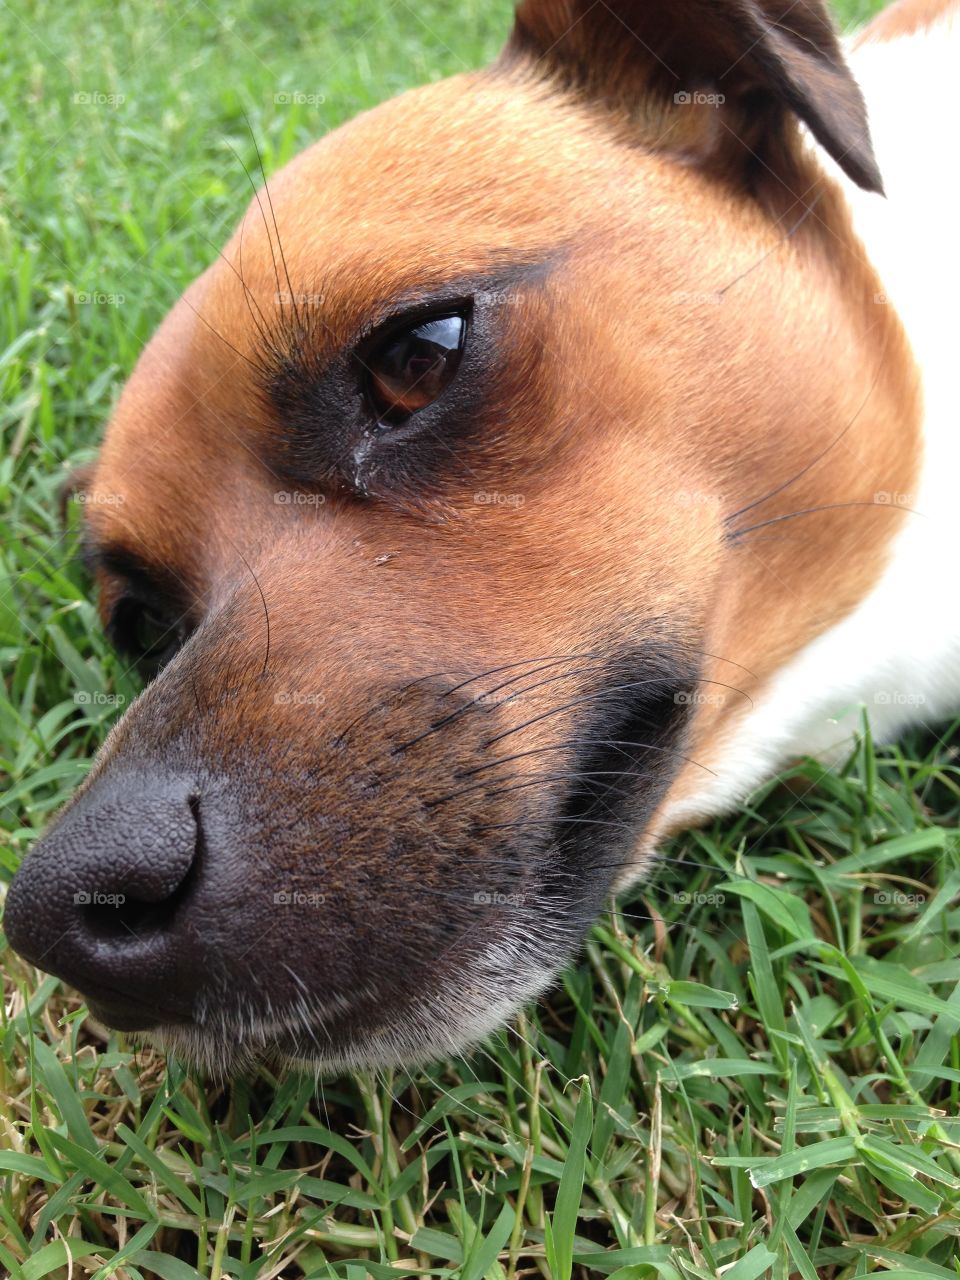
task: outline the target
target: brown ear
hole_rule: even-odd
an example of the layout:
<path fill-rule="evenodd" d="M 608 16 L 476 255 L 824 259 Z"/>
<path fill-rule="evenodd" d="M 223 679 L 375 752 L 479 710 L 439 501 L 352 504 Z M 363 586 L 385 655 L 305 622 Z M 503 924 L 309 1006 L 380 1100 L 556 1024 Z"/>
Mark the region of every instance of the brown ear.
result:
<path fill-rule="evenodd" d="M 508 65 L 520 59 L 560 78 L 571 88 L 621 113 L 651 123 L 651 138 L 663 138 L 663 147 L 723 165 L 769 166 L 777 172 L 777 143 L 784 140 L 786 113 L 794 113 L 852 179 L 867 190 L 882 192 L 882 181 L 873 152 L 863 97 L 847 66 L 825 6 L 820 0 L 522 0 L 502 61 Z M 700 108 L 716 112 L 712 124 Z"/>
<path fill-rule="evenodd" d="M 66 524 L 68 504 L 72 498 L 87 491 L 92 480 L 96 465 L 95 461 L 77 466 L 72 469 L 61 483 L 57 491 L 58 509 L 61 524 Z"/>

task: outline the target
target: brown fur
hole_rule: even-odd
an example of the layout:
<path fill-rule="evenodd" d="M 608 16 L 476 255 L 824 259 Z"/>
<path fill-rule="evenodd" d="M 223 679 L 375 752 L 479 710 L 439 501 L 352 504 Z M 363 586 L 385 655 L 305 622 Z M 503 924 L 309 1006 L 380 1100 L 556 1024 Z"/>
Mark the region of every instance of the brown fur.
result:
<path fill-rule="evenodd" d="M 502 842 L 490 827 L 549 823 L 566 785 L 599 657 L 643 649 L 643 674 L 698 668 L 705 687 L 726 693 L 699 705 L 653 761 L 671 761 L 625 851 L 621 879 L 637 874 L 670 800 L 696 791 L 699 765 L 675 768 L 681 754 L 708 765 L 720 737 L 786 661 L 855 606 L 878 578 L 903 513 L 870 507 L 877 490 L 911 491 L 919 452 L 916 378 L 903 336 L 856 241 L 840 198 L 802 147 L 787 109 L 801 110 L 860 181 L 874 182 L 859 95 L 846 77 L 819 5 L 804 4 L 759 43 L 752 34 L 763 5 L 713 6 L 719 27 L 686 4 L 667 48 L 656 20 L 641 41 L 698 83 L 725 81 L 731 101 L 724 115 L 675 115 L 680 145 L 654 146 L 650 124 L 674 111 L 648 55 L 582 68 L 619 30 L 554 27 L 563 7 L 526 0 L 514 39 L 499 66 L 412 92 L 351 122 L 297 158 L 252 202 L 234 239 L 162 323 L 122 394 L 92 479 L 87 531 L 96 547 L 129 552 L 175 583 L 197 636 L 111 735 L 86 794 L 128 758 L 168 760 L 242 780 L 242 810 L 268 875 L 316 875 L 316 848 L 326 849 L 321 878 L 332 901 L 349 904 L 342 945 L 380 957 L 415 987 L 443 967 L 437 950 L 413 963 L 417 885 L 447 894 L 467 861 L 495 881 Z M 291 449 L 297 385 L 277 411 L 278 370 L 292 365 L 320 381 L 348 347 L 383 318 L 450 282 L 507 278 L 506 298 L 488 310 L 494 363 L 464 440 L 431 440 L 432 463 L 371 470 L 354 484 L 334 459 L 305 475 L 312 438 Z M 511 687 L 521 698 L 452 735 L 430 727 L 464 699 L 453 686 L 501 667 L 510 671 L 470 686 L 470 695 L 564 656 L 568 661 Z M 475 790 L 449 801 L 473 770 L 492 766 L 520 792 Z M 123 584 L 101 569 L 100 604 L 107 621 Z M 366 936 L 372 926 L 409 947 L 390 959 Z M 510 506 L 477 500 L 491 491 L 516 499 Z M 634 31 L 658 8 L 635 6 Z M 762 94 L 761 123 L 743 124 Z M 815 513 L 740 532 L 812 508 Z"/>
<path fill-rule="evenodd" d="M 649 157 L 626 170 L 615 130 L 606 139 L 592 114 L 519 78 L 461 77 L 389 104 L 390 130 L 372 111 L 294 162 L 270 187 L 294 289 L 326 297 L 321 335 L 335 345 L 388 294 L 410 289 L 410 261 L 424 277 L 454 278 L 488 268 L 491 244 L 502 254 L 564 254 L 562 292 L 513 304 L 511 360 L 527 366 L 526 343 L 542 340 L 551 414 L 532 396 L 504 448 L 471 482 L 433 494 L 434 522 L 387 509 L 359 510 L 331 493 L 326 507 L 292 512 L 272 500 L 286 482 L 260 463 L 263 437 L 279 427 L 263 419 L 251 370 L 230 347 L 254 360 L 258 343 L 239 280 L 240 234 L 168 319 L 124 394 L 102 453 L 95 484 L 127 501 L 91 505 L 98 539 L 125 544 L 174 568 L 198 594 L 247 576 L 237 557 L 270 549 L 282 573 L 284 543 L 312 536 L 330 549 L 313 571 L 297 561 L 289 587 L 274 586 L 273 567 L 258 570 L 277 628 L 299 634 L 315 601 L 341 597 L 364 564 L 390 618 L 408 602 L 415 618 L 438 597 L 453 625 L 493 659 L 578 649 L 590 620 L 614 615 L 624 604 L 669 615 L 718 656 L 706 674 L 755 695 L 765 678 L 861 599 L 878 575 L 901 515 L 888 509 L 842 507 L 726 544 L 721 518 L 777 487 L 826 450 L 824 460 L 782 494 L 745 515 L 742 526 L 807 508 L 870 502 L 878 490 L 910 491 L 916 458 L 916 382 L 895 317 L 873 302 L 880 286 L 858 247 L 841 206 L 810 164 L 795 156 L 795 189 L 815 210 L 789 240 L 754 204 L 731 196 L 695 172 Z M 390 172 L 392 214 L 354 226 L 346 256 L 338 232 L 371 179 L 349 171 L 335 187 L 326 179 L 347 147 L 373 157 L 370 173 Z M 463 187 L 444 169 L 431 184 L 411 158 L 448 112 L 470 118 L 461 135 Z M 243 223 L 243 278 L 265 310 L 277 288 L 263 211 L 255 200 Z M 702 707 L 693 755 L 709 757 L 712 723 L 742 712 L 746 700 L 732 695 L 727 707 Z M 613 314 L 634 330 L 628 365 L 593 330 Z M 383 647 L 384 613 L 371 607 L 350 629 L 350 645 Z M 475 505 L 472 494 L 484 486 L 524 497 L 519 513 Z M 723 301 L 690 306 L 677 295 L 719 294 Z M 257 610 L 250 610 L 250 644 L 260 644 Z M 455 662 L 469 665 L 467 644 L 460 641 Z M 816 293 L 817 324 L 810 324 L 810 292 Z M 317 656 L 322 671 L 331 660 L 325 643 Z M 676 786 L 695 785 L 696 769 Z M 829 444 L 851 422 L 841 445 Z"/>

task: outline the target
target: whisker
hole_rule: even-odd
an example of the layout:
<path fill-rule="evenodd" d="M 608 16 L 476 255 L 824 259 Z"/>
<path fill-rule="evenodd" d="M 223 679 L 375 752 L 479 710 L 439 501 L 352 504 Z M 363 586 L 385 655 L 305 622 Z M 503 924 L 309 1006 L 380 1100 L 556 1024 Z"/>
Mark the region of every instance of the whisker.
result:
<path fill-rule="evenodd" d="M 443 696 L 448 696 L 481 679 L 523 666 L 528 666 L 532 663 L 543 662 L 551 662 L 555 660 L 559 662 L 594 656 L 596 651 L 592 650 L 580 653 L 566 654 L 551 654 L 505 664 L 490 669 L 463 681 L 446 692 Z M 534 674 L 532 671 L 526 674 Z"/>
<path fill-rule="evenodd" d="M 398 745 L 395 749 L 395 753 L 401 753 L 443 728 L 473 708 L 481 706 L 495 693 L 518 681 L 566 661 L 577 660 L 574 658 L 562 658 L 550 661 L 532 671 L 525 672 L 489 689 L 485 690 L 438 721 L 432 722 L 424 732 L 416 737 Z M 474 677 L 473 680 L 464 681 L 461 685 L 454 687 L 458 689 L 483 677 Z M 517 693 L 526 693 L 540 685 L 534 685 Z M 571 678 L 574 672 L 565 677 L 553 677 L 553 679 Z M 509 664 L 510 667 L 529 664 Z M 442 696 L 447 696 L 455 690 L 450 690 Z M 540 683 L 550 683 L 546 681 Z"/>
<path fill-rule="evenodd" d="M 626 690 L 644 687 L 661 683 L 656 678 L 632 682 L 595 691 L 541 713 L 536 716 L 493 737 L 483 744 L 486 749 L 514 733 L 520 732 L 541 721 L 589 702 L 598 700 Z"/>
<path fill-rule="evenodd" d="M 574 750 L 579 747 L 602 746 L 621 748 L 621 753 L 626 757 L 628 749 L 653 751 L 662 754 L 670 754 L 715 776 L 716 772 L 676 749 L 651 744 L 599 738 L 577 740 L 535 748 L 497 759 L 458 774 L 457 777 L 468 777 L 478 773 L 521 758 L 558 750 Z"/>
<path fill-rule="evenodd" d="M 479 790 L 491 798 L 529 787 L 556 782 L 572 781 L 597 777 L 616 777 L 624 780 L 648 775 L 627 770 L 609 770 L 579 771 L 575 770 L 569 772 L 543 775 L 533 778 L 528 778 L 514 786 L 501 787 L 490 791 L 484 782 L 456 791 L 436 800 L 426 802 L 425 808 L 434 808 Z"/>
<path fill-rule="evenodd" d="M 225 140 L 227 146 L 233 153 L 242 168 L 254 195 L 266 230 L 275 277 L 277 302 L 282 314 L 282 291 L 280 285 L 280 278 L 272 236 L 259 191 L 245 162 L 229 141 Z M 259 150 L 251 124 L 244 111 L 244 117 L 251 135 L 251 139 L 259 157 Z M 262 160 L 260 167 L 263 173 Z"/>
<path fill-rule="evenodd" d="M 201 313 L 183 294 L 180 300 L 188 306 L 195 315 L 207 328 L 215 336 L 237 356 L 257 372 L 258 376 L 262 376 L 265 370 L 261 362 L 251 359 L 237 348 L 211 325 Z"/>
<path fill-rule="evenodd" d="M 263 163 L 262 155 L 251 125 L 247 118 L 257 158 L 258 164 L 263 181 L 263 189 L 266 196 L 277 240 L 277 246 L 289 292 L 290 302 L 296 324 L 302 328 L 302 324 L 297 309 L 296 298 L 287 264 L 267 178 Z"/>
<path fill-rule="evenodd" d="M 880 376 L 884 366 L 886 353 L 886 341 L 873 377 L 865 395 L 853 417 L 830 443 L 796 474 L 762 496 L 724 518 L 728 525 L 738 518 L 781 493 L 801 479 L 805 475 L 839 444 L 856 423 L 878 384 Z M 876 322 L 867 332 L 872 333 L 877 326 Z"/>
<path fill-rule="evenodd" d="M 748 268 L 724 286 L 717 291 L 717 296 L 722 296 L 757 269 L 774 253 L 780 250 L 796 233 L 813 213 L 820 198 L 819 192 L 809 206 L 804 206 L 804 212 L 788 230 L 781 239 Z M 778 223 L 785 215 L 785 212 L 777 219 Z"/>
<path fill-rule="evenodd" d="M 888 511 L 905 511 L 915 515 L 924 514 L 904 506 L 882 503 L 875 501 L 855 501 L 840 503 L 830 504 L 809 508 L 778 516 L 743 529 L 736 530 L 731 536 L 737 540 L 754 531 L 803 516 L 834 510 L 857 507 L 872 507 Z"/>

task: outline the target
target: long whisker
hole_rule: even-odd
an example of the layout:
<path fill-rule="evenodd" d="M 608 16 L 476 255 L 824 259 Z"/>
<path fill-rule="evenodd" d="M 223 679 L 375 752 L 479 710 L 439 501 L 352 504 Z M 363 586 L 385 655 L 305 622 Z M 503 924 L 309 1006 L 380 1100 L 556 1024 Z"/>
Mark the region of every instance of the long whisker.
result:
<path fill-rule="evenodd" d="M 458 779 L 466 778 L 516 760 L 548 752 L 566 750 L 575 750 L 581 747 L 602 746 L 624 748 L 620 753 L 627 757 L 627 749 L 646 750 L 673 755 L 686 762 L 716 776 L 713 770 L 675 749 L 647 743 L 633 743 L 621 740 L 599 738 L 595 739 L 587 738 L 535 748 L 496 759 L 468 770 L 461 771 L 455 775 Z"/>
<path fill-rule="evenodd" d="M 735 531 L 732 537 L 738 540 L 750 533 L 776 524 L 803 516 L 841 509 L 860 507 L 872 507 L 890 511 L 905 511 L 917 516 L 924 514 L 904 506 L 873 501 L 854 501 L 849 502 L 830 504 L 809 508 L 778 516 L 743 529 Z"/>
<path fill-rule="evenodd" d="M 233 153 L 242 168 L 254 195 L 267 233 L 268 244 L 270 249 L 275 279 L 277 304 L 281 309 L 282 315 L 282 291 L 273 240 L 259 191 L 247 166 L 243 159 L 228 140 L 226 144 Z M 250 121 L 245 117 L 255 149 L 259 158 L 259 151 Z M 262 161 L 260 167 L 263 173 Z"/>
<path fill-rule="evenodd" d="M 277 240 L 277 246 L 289 292 L 291 306 L 296 324 L 302 328 L 302 324 L 297 309 L 296 297 L 293 287 L 283 248 L 276 216 L 260 149 L 248 118 L 247 122 L 253 140 L 259 168 L 263 181 L 263 189 L 266 196 Z"/>
<path fill-rule="evenodd" d="M 257 372 L 258 376 L 263 376 L 265 369 L 262 363 L 251 359 L 237 348 L 207 321 L 200 311 L 188 300 L 186 296 L 182 295 L 180 300 L 191 309 L 195 315 L 215 337 L 231 350 L 237 356 Z"/>
<path fill-rule="evenodd" d="M 661 683 L 656 679 L 647 679 L 604 688 L 582 696 L 562 705 L 554 707 L 536 716 L 493 737 L 483 744 L 486 749 L 514 733 L 520 732 L 545 719 L 587 703 L 611 696 L 616 693 Z M 749 699 L 749 695 L 721 682 L 706 681 L 703 683 L 719 684 Z"/>
<path fill-rule="evenodd" d="M 540 775 L 533 778 L 527 778 L 517 784 L 490 789 L 486 783 L 481 783 L 455 791 L 437 799 L 425 803 L 425 808 L 434 808 L 465 795 L 480 790 L 490 798 L 534 786 L 538 786 L 556 782 L 573 782 L 588 778 L 607 777 L 615 777 L 624 781 L 637 777 L 650 776 L 646 773 L 627 770 L 573 770 L 568 772 Z M 502 781 L 508 782 L 512 774 Z"/>

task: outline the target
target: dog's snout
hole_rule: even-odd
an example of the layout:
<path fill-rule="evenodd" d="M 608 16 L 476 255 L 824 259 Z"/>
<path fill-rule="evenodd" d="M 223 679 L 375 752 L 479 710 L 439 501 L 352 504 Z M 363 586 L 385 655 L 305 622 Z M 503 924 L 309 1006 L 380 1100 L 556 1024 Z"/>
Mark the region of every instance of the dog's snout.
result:
<path fill-rule="evenodd" d="M 12 947 L 31 962 L 62 977 L 85 993 L 114 1026 L 135 1030 L 190 1015 L 191 973 L 197 966 L 181 919 L 197 866 L 201 838 L 199 804 L 185 781 L 164 782 L 139 776 L 115 780 L 105 791 L 95 786 L 70 809 L 28 856 L 9 889 L 4 916 L 5 932 Z"/>

